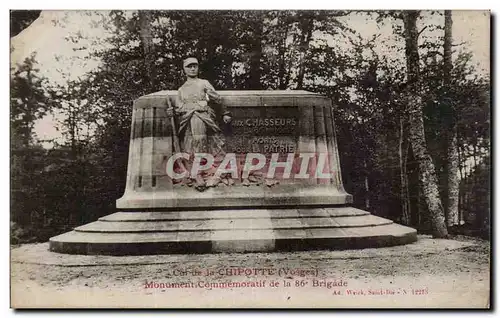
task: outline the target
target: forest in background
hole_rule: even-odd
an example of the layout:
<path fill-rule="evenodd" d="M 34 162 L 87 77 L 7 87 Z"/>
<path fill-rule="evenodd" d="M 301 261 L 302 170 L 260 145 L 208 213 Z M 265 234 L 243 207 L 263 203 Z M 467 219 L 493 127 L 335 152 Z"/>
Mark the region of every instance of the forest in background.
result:
<path fill-rule="evenodd" d="M 183 58 L 192 54 L 202 60 L 201 77 L 208 79 L 219 90 L 266 89 L 300 89 L 321 93 L 332 99 L 344 186 L 354 197 L 354 206 L 439 237 L 462 232 L 489 237 L 490 225 L 490 77 L 481 74 L 471 62 L 472 53 L 462 43 L 455 44 L 451 32 L 453 20 L 449 11 L 424 12 L 412 11 L 358 12 L 357 11 L 112 11 L 100 13 L 111 36 L 103 40 L 106 44 L 92 47 L 82 33 L 68 34 L 67 41 L 84 43 L 80 49 L 90 51 L 86 58 L 100 60 L 100 66 L 77 79 L 55 84 L 39 72 L 35 53 L 21 64 L 11 66 L 10 126 L 11 130 L 11 242 L 45 241 L 51 237 L 115 211 L 115 200 L 123 194 L 128 156 L 132 103 L 137 97 L 161 90 L 176 90 L 184 80 L 181 67 Z M 364 15 L 382 25 L 390 25 L 398 42 L 392 48 L 395 54 L 403 49 L 406 63 L 395 63 L 391 54 L 378 54 L 374 43 L 378 36 L 366 38 L 345 23 L 345 18 Z M 53 113 L 59 114 L 59 126 L 65 139 L 53 142 L 53 148 L 45 149 L 33 133 L 36 120 Z M 30 12 L 11 12 L 11 37 L 30 24 L 39 14 Z M 441 16 L 442 24 L 423 24 L 424 14 Z M 432 29 L 443 34 L 433 38 L 421 38 L 423 29 Z"/>

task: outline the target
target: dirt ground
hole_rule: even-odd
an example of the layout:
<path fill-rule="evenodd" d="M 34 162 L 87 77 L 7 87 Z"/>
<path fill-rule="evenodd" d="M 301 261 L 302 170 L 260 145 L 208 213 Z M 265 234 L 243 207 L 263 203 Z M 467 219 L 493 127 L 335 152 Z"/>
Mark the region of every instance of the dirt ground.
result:
<path fill-rule="evenodd" d="M 47 244 L 30 244 L 13 247 L 11 251 L 11 306 L 18 308 L 35 307 L 96 308 L 166 308 L 203 307 L 288 308 L 295 307 L 320 308 L 324 307 L 335 308 L 393 307 L 488 308 L 490 292 L 490 242 L 464 237 L 455 237 L 449 240 L 434 240 L 428 237 L 421 236 L 416 244 L 388 248 L 340 251 L 320 251 L 285 253 L 213 254 L 192 255 L 165 255 L 138 257 L 84 256 L 58 254 L 47 251 Z M 246 285 L 212 285 L 220 282 L 245 283 Z"/>

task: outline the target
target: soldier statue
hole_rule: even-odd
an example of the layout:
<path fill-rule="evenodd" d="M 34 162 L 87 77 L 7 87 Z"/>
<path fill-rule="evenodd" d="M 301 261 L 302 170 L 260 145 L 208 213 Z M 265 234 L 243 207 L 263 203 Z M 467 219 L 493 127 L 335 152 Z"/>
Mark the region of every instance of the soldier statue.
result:
<path fill-rule="evenodd" d="M 186 82 L 179 88 L 174 108 L 168 112 L 171 117 L 174 113 L 178 118 L 178 134 L 180 138 L 182 151 L 191 155 L 190 160 L 186 161 L 188 175 L 182 182 L 186 185 L 190 186 L 194 183 L 197 190 L 202 191 L 211 186 L 216 186 L 221 180 L 208 171 L 204 175 L 200 173 L 191 176 L 190 171 L 193 161 L 193 156 L 198 153 L 211 153 L 216 159 L 224 155 L 224 141 L 221 130 L 216 119 L 216 112 L 213 106 L 221 104 L 221 98 L 212 85 L 206 80 L 198 77 L 199 69 L 199 64 L 197 59 L 193 57 L 188 57 L 183 62 L 183 69 L 186 76 Z M 223 122 L 227 124 L 231 122 L 231 113 L 224 110 L 222 116 Z"/>

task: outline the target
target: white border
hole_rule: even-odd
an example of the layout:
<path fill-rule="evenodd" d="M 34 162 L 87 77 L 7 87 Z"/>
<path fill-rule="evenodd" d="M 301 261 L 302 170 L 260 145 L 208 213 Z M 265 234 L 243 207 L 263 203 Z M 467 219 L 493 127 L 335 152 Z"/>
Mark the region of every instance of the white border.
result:
<path fill-rule="evenodd" d="M 74 2 L 55 0 L 49 0 L 41 2 L 32 0 L 26 1 L 18 1 L 11 5 L 10 9 L 95 9 L 199 9 L 301 9 L 305 10 L 310 9 L 341 9 L 345 10 L 356 9 L 376 10 L 377 9 L 436 9 L 454 9 L 481 10 L 493 8 L 495 2 L 491 0 L 457 1 L 447 1 L 421 0 L 417 2 L 410 2 L 390 0 L 378 1 L 357 0 L 343 1 L 321 1 L 317 0 L 307 1 L 288 1 L 284 2 L 260 0 L 246 1 L 223 1 L 219 0 L 205 1 L 153 1 L 149 0 L 112 2 L 108 1 L 90 0 L 83 2 Z"/>
<path fill-rule="evenodd" d="M 495 15 L 500 11 L 497 1 L 476 0 L 472 1 L 457 1 L 449 2 L 430 0 L 421 0 L 417 2 L 391 1 L 359 1 L 354 0 L 346 1 L 289 1 L 279 4 L 265 0 L 239 1 L 152 1 L 147 0 L 135 1 L 123 1 L 112 3 L 99 0 L 88 0 L 84 2 L 76 2 L 47 0 L 42 2 L 32 0 L 12 3 L 10 8 L 2 10 L 3 19 L 1 19 L 2 34 L 9 35 L 9 9 L 111 9 L 115 8 L 126 9 L 470 9 L 476 10 L 485 9 L 491 9 Z M 2 317 L 13 316 L 14 312 L 10 310 L 9 269 L 9 241 L 9 184 L 10 176 L 8 168 L 10 158 L 6 155 L 0 157 L 2 167 L 0 180 L 2 189 L 0 201 L 3 207 L 2 212 L 4 218 L 2 223 L 5 243 L 1 245 L 1 252 L 3 257 L 2 268 L 3 285 L 1 289 L 2 309 Z M 2 98 L 5 104 L 0 109 L 1 117 L 5 121 L 0 127 L 0 141 L 4 153 L 9 154 L 9 108 L 8 104 L 9 88 L 8 72 L 9 50 L 9 42 L 5 41 L 4 47 L 1 51 L 3 64 L 5 68 L 3 82 L 1 86 Z M 499 92 L 497 64 L 494 64 L 495 84 L 492 92 Z M 497 109 L 493 121 L 498 125 L 499 113 L 496 102 L 491 109 Z M 352 316 L 352 313 L 345 313 L 332 312 L 328 315 L 343 316 Z M 498 35 L 495 35 L 494 47 L 498 56 Z M 500 191 L 497 187 L 491 197 L 500 198 Z M 493 228 L 498 229 L 498 221 L 500 217 L 496 214 Z M 386 313 L 374 313 L 362 312 L 363 316 L 368 315 L 386 315 Z M 498 137 L 495 133 L 494 139 L 494 149 L 498 149 Z M 37 313 L 46 317 L 52 317 L 54 313 L 48 312 Z M 116 314 L 116 311 L 96 314 L 99 316 Z M 437 312 L 428 314 L 441 316 L 449 313 Z M 494 270 L 498 275 L 498 259 Z M 498 169 L 495 169 L 495 181 L 497 181 Z M 133 312 L 133 316 L 148 314 Z M 68 312 L 63 314 L 68 316 L 75 313 Z M 498 239 L 495 239 L 495 247 L 498 243 Z M 480 313 L 469 313 L 474 316 Z M 498 301 L 496 297 L 495 302 L 498 307 Z M 404 313 L 398 311 L 398 316 Z M 497 232 L 494 238 L 498 238 Z M 497 289 L 495 295 L 499 295 Z M 210 313 L 217 315 L 222 313 Z"/>

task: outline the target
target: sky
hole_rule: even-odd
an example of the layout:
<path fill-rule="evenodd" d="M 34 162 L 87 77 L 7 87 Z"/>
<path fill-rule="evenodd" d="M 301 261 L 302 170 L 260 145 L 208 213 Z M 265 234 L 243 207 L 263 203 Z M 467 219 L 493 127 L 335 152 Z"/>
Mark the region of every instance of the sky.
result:
<path fill-rule="evenodd" d="M 99 61 L 85 59 L 90 50 L 103 47 L 106 38 L 112 34 L 106 29 L 106 11 L 43 11 L 40 17 L 33 24 L 11 40 L 11 65 L 22 62 L 26 58 L 35 52 L 41 74 L 56 83 L 63 84 L 69 80 L 74 80 L 98 66 Z M 484 75 L 489 73 L 490 61 L 490 28 L 489 11 L 478 11 L 465 10 L 461 11 L 453 11 L 453 44 L 462 43 L 457 49 L 467 49 L 473 53 L 472 63 L 477 65 L 478 72 Z M 371 38 L 376 34 L 382 34 L 377 40 L 375 50 L 377 54 L 389 56 L 396 63 L 404 63 L 404 43 L 394 35 L 390 24 L 380 25 L 372 18 L 367 15 L 354 15 L 342 19 L 349 26 L 357 31 L 365 39 Z M 57 130 L 55 118 L 48 116 L 36 123 L 34 130 L 39 139 L 61 138 L 61 133 Z M 420 21 L 418 26 L 420 30 L 427 24 L 444 24 L 444 18 L 431 15 L 427 12 L 423 12 L 424 20 Z M 427 28 L 422 34 L 421 40 L 442 35 L 442 31 L 433 31 Z M 87 41 L 74 43 L 67 38 L 79 32 Z M 335 42 L 331 37 L 326 39 L 329 44 L 347 48 L 348 44 Z M 390 48 L 394 44 L 398 49 Z"/>

